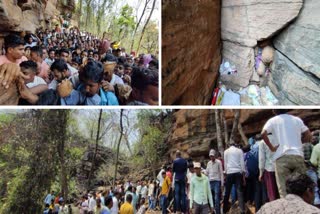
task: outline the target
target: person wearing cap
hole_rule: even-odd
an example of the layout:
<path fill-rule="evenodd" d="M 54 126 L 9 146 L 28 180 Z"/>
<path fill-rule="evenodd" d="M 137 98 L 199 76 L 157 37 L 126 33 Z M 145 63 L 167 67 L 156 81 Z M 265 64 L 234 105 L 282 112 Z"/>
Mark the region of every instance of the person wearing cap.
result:
<path fill-rule="evenodd" d="M 245 171 L 244 156 L 243 151 L 235 146 L 235 144 L 231 144 L 229 148 L 225 150 L 224 157 L 225 164 L 226 180 L 226 187 L 223 204 L 223 212 L 226 213 L 229 209 L 229 198 L 233 184 L 235 184 L 237 190 L 237 194 L 241 213 L 245 213 L 244 198 L 243 191 L 243 187 L 245 184 Z"/>
<path fill-rule="evenodd" d="M 201 173 L 201 165 L 198 161 L 193 164 L 194 166 L 195 174 L 196 175 L 191 178 L 190 189 L 190 212 L 192 212 L 195 214 L 208 214 L 210 208 L 210 213 L 213 208 L 214 208 L 211 190 L 209 184 L 209 180 L 207 176 Z"/>
<path fill-rule="evenodd" d="M 175 206 L 175 210 L 179 213 L 181 212 L 185 213 L 186 211 L 186 192 L 185 194 L 186 182 L 187 166 L 187 161 L 181 157 L 181 153 L 178 149 L 176 152 L 176 158 L 173 162 L 174 183 L 174 191 L 175 199 L 174 197 Z"/>
<path fill-rule="evenodd" d="M 224 184 L 224 176 L 223 171 L 222 164 L 220 160 L 216 159 L 216 154 L 215 150 L 211 149 L 209 153 L 210 160 L 207 165 L 206 169 L 206 173 L 209 179 L 211 192 L 214 199 L 215 212 L 216 214 L 220 214 L 220 197 L 221 189 L 223 188 Z"/>

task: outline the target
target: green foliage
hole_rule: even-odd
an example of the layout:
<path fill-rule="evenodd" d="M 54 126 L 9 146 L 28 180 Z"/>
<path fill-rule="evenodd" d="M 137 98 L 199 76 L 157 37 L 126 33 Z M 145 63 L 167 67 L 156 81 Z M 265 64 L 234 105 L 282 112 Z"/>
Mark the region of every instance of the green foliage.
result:
<path fill-rule="evenodd" d="M 130 36 L 134 29 L 136 24 L 133 14 L 133 8 L 127 4 L 121 8 L 120 16 L 116 19 L 116 23 L 119 27 L 118 40 L 122 40 L 124 36 Z"/>

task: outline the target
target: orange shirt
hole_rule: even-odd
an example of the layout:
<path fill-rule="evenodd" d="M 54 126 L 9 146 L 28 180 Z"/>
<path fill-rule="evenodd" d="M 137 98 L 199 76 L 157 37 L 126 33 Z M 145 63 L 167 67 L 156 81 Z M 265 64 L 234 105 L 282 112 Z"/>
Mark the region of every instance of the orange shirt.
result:
<path fill-rule="evenodd" d="M 16 63 L 18 66 L 21 62 L 29 60 L 24 56 L 22 56 L 22 58 L 15 61 L 17 62 L 13 62 L 9 60 L 6 56 L 7 55 L 1 55 L 0 58 L 0 65 L 10 63 Z"/>

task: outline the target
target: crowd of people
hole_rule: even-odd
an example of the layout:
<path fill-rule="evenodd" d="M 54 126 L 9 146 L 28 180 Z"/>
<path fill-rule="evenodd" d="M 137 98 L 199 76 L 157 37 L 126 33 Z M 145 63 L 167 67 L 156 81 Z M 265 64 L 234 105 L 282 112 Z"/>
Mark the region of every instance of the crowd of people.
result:
<path fill-rule="evenodd" d="M 43 29 L 41 28 L 34 34 L 27 32 L 21 35 L 11 34 L 4 38 L 4 46 L 2 49 L 0 57 L 0 83 L 7 90 L 11 84 L 17 84 L 18 86 L 21 98 L 18 103 L 21 105 L 158 105 L 158 61 L 155 55 L 147 54 L 139 54 L 137 57 L 135 52 L 127 53 L 125 49 L 121 47 L 121 42 L 110 42 L 106 32 L 101 39 L 87 32 L 80 32 L 79 28 L 62 29 L 57 26 L 54 30 Z"/>
<path fill-rule="evenodd" d="M 276 115 L 267 121 L 260 134 L 250 138 L 247 144 L 232 144 L 224 151 L 223 155 L 218 151 L 210 149 L 208 161 L 195 162 L 191 159 L 184 159 L 180 150 L 176 151 L 176 160 L 163 166 L 155 180 L 131 182 L 117 182 L 116 186 L 107 191 L 94 192 L 84 195 L 78 206 L 82 213 L 135 214 L 143 214 L 148 211 L 161 210 L 162 214 L 173 213 L 205 214 L 212 213 L 218 214 L 230 212 L 230 204 L 237 204 L 242 214 L 249 208 L 259 214 L 320 213 L 320 202 L 318 184 L 320 172 L 320 130 L 311 132 L 300 118 L 287 114 L 287 110 L 273 110 Z M 65 206 L 61 201 L 59 207 L 63 210 Z M 46 198 L 47 207 L 50 207 L 49 202 Z M 54 200 L 59 204 L 59 199 Z"/>

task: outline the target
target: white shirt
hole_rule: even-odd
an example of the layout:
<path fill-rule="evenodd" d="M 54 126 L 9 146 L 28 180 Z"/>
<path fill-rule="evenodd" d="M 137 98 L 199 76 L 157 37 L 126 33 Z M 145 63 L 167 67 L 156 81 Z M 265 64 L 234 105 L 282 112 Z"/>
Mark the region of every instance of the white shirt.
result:
<path fill-rule="evenodd" d="M 95 211 L 96 205 L 96 201 L 92 196 L 89 200 L 88 212 L 89 211 Z"/>
<path fill-rule="evenodd" d="M 245 172 L 245 168 L 243 151 L 241 149 L 234 147 L 236 146 L 232 146 L 226 150 L 224 154 L 225 168 L 226 174 L 239 173 L 239 172 L 241 173 Z"/>
<path fill-rule="evenodd" d="M 136 193 L 137 195 L 141 194 L 141 190 L 142 186 L 140 185 L 138 185 L 136 189 Z"/>
<path fill-rule="evenodd" d="M 209 181 L 222 181 L 224 180 L 223 173 L 222 164 L 220 160 L 216 159 L 215 160 L 213 163 L 211 159 L 207 164 L 206 173 L 209 179 Z M 222 183 L 223 185 L 223 182 Z"/>
<path fill-rule="evenodd" d="M 268 171 L 269 172 L 274 172 L 275 170 L 274 162 L 273 160 L 274 152 L 271 151 L 262 139 L 261 141 L 257 142 L 255 142 L 259 144 L 259 169 L 263 171 L 264 170 Z M 274 145 L 273 141 L 274 141 L 271 135 L 268 136 L 270 142 Z"/>
<path fill-rule="evenodd" d="M 111 214 L 118 214 L 119 210 L 118 203 L 118 199 L 114 196 L 113 198 L 112 196 L 113 204 L 113 205 L 111 209 Z"/>
<path fill-rule="evenodd" d="M 124 84 L 123 80 L 118 76 L 114 74 L 113 73 L 112 78 L 110 82 L 110 84 L 114 85 L 117 84 Z"/>
<path fill-rule="evenodd" d="M 279 147 L 273 156 L 273 160 L 276 160 L 284 155 L 298 155 L 304 157 L 301 139 L 301 133 L 307 131 L 308 129 L 300 118 L 287 114 L 282 114 L 269 119 L 266 123 L 263 128 L 263 132 L 267 130 L 267 133 L 272 133 L 276 145 L 279 144 Z"/>
<path fill-rule="evenodd" d="M 47 84 L 43 78 L 36 76 L 35 75 L 33 82 L 28 83 L 25 85 L 29 88 L 32 88 L 39 85 L 47 85 Z"/>
<path fill-rule="evenodd" d="M 153 183 L 151 184 L 149 184 L 148 192 L 148 196 L 150 197 L 153 196 L 154 190 L 155 187 Z"/>
<path fill-rule="evenodd" d="M 142 187 L 141 192 L 141 196 L 144 198 L 146 198 L 148 192 L 148 188 L 146 185 Z"/>
<path fill-rule="evenodd" d="M 31 44 L 27 43 L 24 47 L 26 48 L 27 47 L 32 47 L 37 46 L 37 42 L 32 42 Z"/>
<path fill-rule="evenodd" d="M 161 169 L 157 176 L 157 180 L 159 181 L 159 185 L 161 188 L 164 180 L 162 176 L 162 172 L 166 170 L 162 169 Z"/>

